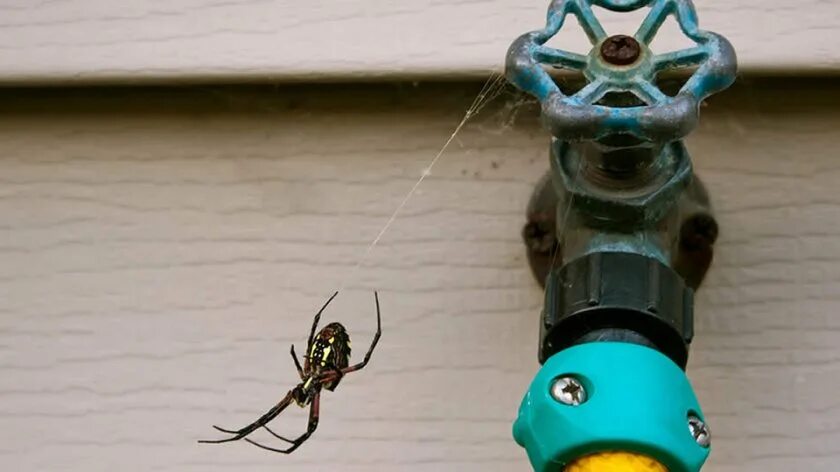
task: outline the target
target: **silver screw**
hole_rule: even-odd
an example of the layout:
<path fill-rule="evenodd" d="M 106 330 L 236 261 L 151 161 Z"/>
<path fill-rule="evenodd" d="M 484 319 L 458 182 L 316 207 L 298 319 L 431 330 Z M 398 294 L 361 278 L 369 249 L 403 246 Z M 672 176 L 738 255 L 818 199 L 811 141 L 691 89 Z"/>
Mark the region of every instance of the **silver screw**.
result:
<path fill-rule="evenodd" d="M 554 380 L 550 391 L 553 398 L 561 403 L 572 406 L 577 406 L 587 401 L 587 395 L 585 389 L 578 379 L 568 376 L 563 376 Z"/>
<path fill-rule="evenodd" d="M 691 414 L 688 418 L 688 425 L 689 431 L 699 446 L 706 448 L 710 447 L 711 435 L 708 425 L 698 417 Z"/>

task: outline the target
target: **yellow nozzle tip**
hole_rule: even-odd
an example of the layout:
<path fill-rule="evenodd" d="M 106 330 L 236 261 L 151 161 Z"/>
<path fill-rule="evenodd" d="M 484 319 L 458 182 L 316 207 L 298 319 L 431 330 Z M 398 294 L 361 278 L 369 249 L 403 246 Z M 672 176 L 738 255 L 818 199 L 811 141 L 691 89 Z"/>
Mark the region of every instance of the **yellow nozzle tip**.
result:
<path fill-rule="evenodd" d="M 667 468 L 653 458 L 641 454 L 622 452 L 604 452 L 583 457 L 569 464 L 564 470 L 564 472 L 668 472 Z"/>

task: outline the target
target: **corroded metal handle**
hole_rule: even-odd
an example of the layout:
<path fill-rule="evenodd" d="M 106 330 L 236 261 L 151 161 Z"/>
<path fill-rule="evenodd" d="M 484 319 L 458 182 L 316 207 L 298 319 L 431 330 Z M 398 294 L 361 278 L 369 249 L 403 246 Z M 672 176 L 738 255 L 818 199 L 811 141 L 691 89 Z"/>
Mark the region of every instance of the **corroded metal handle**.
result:
<path fill-rule="evenodd" d="M 506 63 L 506 74 L 509 81 L 540 100 L 545 123 L 555 137 L 565 140 L 594 140 L 620 134 L 629 134 L 646 141 L 667 142 L 682 138 L 696 126 L 701 100 L 726 88 L 734 82 L 737 68 L 736 56 L 733 47 L 723 36 L 699 29 L 695 10 L 691 0 L 554 0 L 549 8 L 546 28 L 522 35 L 509 48 Z M 608 36 L 592 10 L 593 4 L 615 11 L 631 11 L 650 5 L 650 12 L 633 36 Z M 569 14 L 576 16 L 593 46 L 588 56 L 546 46 L 546 42 L 559 32 Z M 685 35 L 697 44 L 693 47 L 663 54 L 654 54 L 648 47 L 668 15 L 674 15 Z M 667 96 L 655 84 L 656 75 L 666 70 L 697 65 L 696 70 L 675 96 Z M 564 95 L 544 67 L 549 66 L 582 72 L 590 83 L 572 95 Z M 630 92 L 646 105 L 623 108 L 595 104 L 609 92 Z"/>

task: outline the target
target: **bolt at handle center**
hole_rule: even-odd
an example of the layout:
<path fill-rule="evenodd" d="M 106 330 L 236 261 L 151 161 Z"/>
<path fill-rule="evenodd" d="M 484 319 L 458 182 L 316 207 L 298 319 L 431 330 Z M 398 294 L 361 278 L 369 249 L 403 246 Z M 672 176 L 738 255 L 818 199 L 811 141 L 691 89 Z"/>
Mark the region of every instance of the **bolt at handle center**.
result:
<path fill-rule="evenodd" d="M 641 46 L 635 38 L 625 35 L 615 35 L 607 38 L 602 44 L 600 49 L 601 57 L 607 62 L 611 64 L 620 66 L 629 65 L 637 61 L 641 54 Z"/>

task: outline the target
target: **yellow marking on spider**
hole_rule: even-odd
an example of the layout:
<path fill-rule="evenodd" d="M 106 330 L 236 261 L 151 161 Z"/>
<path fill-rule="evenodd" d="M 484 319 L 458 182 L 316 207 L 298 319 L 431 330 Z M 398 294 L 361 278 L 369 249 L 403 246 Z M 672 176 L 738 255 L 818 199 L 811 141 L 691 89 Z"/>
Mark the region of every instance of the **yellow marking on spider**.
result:
<path fill-rule="evenodd" d="M 332 344 L 334 343 L 335 339 L 336 338 L 332 337 L 329 339 L 329 343 Z"/>
<path fill-rule="evenodd" d="M 324 350 L 321 360 L 321 365 L 324 366 L 326 365 L 326 360 L 327 360 L 332 349 L 329 345 Z"/>

